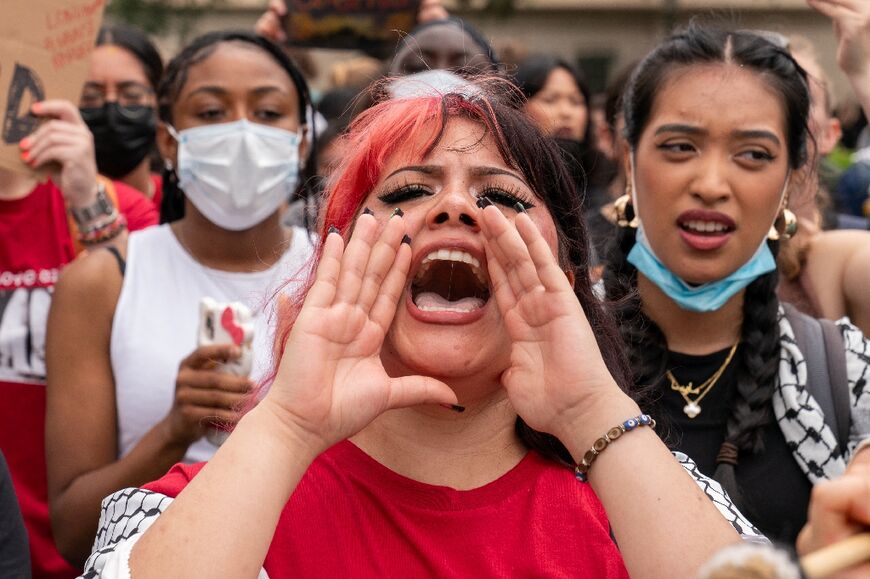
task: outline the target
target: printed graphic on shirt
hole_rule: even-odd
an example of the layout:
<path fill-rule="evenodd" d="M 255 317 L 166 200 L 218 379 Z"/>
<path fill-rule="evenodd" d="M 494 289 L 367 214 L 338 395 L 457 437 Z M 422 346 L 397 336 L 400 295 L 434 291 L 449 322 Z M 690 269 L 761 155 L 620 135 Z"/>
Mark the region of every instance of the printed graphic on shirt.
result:
<path fill-rule="evenodd" d="M 0 381 L 18 383 L 43 383 L 45 379 L 45 339 L 47 320 L 51 297 L 51 289 L 47 287 L 31 287 L 0 290 Z M 56 279 L 56 269 L 52 278 Z"/>

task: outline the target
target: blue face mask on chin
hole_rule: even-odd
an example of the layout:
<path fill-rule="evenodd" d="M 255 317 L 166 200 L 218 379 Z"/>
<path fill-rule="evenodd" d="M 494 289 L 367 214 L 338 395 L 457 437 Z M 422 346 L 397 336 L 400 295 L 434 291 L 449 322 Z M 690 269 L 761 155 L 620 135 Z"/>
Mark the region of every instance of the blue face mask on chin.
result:
<path fill-rule="evenodd" d="M 638 227 L 636 243 L 627 257 L 628 262 L 635 266 L 642 274 L 655 284 L 682 309 L 697 312 L 710 312 L 718 310 L 732 297 L 756 279 L 776 269 L 776 263 L 765 239 L 749 261 L 725 278 L 715 281 L 695 286 L 690 285 L 670 271 L 658 258 L 651 249 L 642 227 Z"/>

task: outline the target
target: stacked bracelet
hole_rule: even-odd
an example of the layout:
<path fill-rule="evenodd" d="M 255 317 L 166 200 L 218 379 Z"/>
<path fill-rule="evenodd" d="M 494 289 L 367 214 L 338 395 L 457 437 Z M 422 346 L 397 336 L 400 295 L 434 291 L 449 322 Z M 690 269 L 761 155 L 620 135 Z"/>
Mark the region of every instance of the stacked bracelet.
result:
<path fill-rule="evenodd" d="M 655 420 L 648 415 L 642 414 L 634 418 L 631 418 L 612 428 L 605 434 L 594 442 L 592 446 L 584 455 L 582 459 L 575 467 L 575 477 L 581 482 L 588 482 L 588 472 L 591 465 L 600 453 L 606 449 L 610 443 L 620 437 L 626 432 L 630 431 L 640 426 L 648 426 L 655 428 Z"/>
<path fill-rule="evenodd" d="M 127 225 L 125 217 L 116 210 L 107 218 L 89 227 L 80 230 L 78 236 L 79 241 L 84 245 L 94 245 L 106 242 L 116 238 L 125 230 Z"/>

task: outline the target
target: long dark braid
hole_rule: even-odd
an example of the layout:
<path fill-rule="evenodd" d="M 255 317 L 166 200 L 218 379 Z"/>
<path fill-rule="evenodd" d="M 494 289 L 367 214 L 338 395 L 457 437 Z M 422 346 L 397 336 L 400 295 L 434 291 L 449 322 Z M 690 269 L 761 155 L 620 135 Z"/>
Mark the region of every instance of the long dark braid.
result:
<path fill-rule="evenodd" d="M 713 477 L 720 482 L 738 506 L 748 512 L 753 509 L 745 503 L 737 485 L 735 469 L 741 452 L 756 454 L 764 451 L 763 430 L 773 420 L 772 397 L 778 378 L 780 335 L 778 323 L 778 310 L 779 304 L 776 294 L 779 272 L 775 270 L 756 279 L 747 287 L 744 298 L 741 332 L 742 347 L 738 365 L 736 394 L 726 426 L 725 440 L 717 458 L 717 467 Z M 775 256 L 778 249 L 778 242 L 768 242 Z"/>
<path fill-rule="evenodd" d="M 635 230 L 630 228 L 620 228 L 609 246 L 607 257 L 607 266 L 604 271 L 603 279 L 610 308 L 618 323 L 623 340 L 628 347 L 628 355 L 636 399 L 646 411 L 655 413 L 656 404 L 660 394 L 659 385 L 667 369 L 667 343 L 664 335 L 657 325 L 643 313 L 636 285 L 637 272 L 635 267 L 627 261 L 627 256 L 635 242 Z M 666 425 L 660 421 L 663 426 L 658 429 L 661 434 Z"/>

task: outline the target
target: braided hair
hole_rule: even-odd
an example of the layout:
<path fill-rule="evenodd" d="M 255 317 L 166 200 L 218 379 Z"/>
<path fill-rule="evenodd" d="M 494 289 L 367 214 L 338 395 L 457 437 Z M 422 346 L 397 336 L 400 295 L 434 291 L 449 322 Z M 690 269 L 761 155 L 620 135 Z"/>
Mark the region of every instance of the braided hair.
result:
<path fill-rule="evenodd" d="M 311 108 L 311 98 L 307 84 L 299 68 L 280 46 L 269 40 L 251 32 L 230 30 L 212 32 L 201 35 L 181 50 L 179 54 L 169 62 L 157 92 L 158 106 L 158 116 L 163 123 L 173 126 L 172 107 L 186 83 L 190 68 L 208 58 L 221 43 L 237 42 L 258 47 L 274 59 L 287 72 L 296 90 L 301 124 L 306 124 L 306 114 Z M 181 219 L 184 215 L 184 194 L 178 185 L 178 179 L 175 168 L 167 165 L 164 169 L 163 177 L 164 191 L 160 211 L 160 222 L 166 223 Z M 316 161 L 313 157 L 316 146 L 316 134 L 315 127 L 309 127 L 312 141 L 311 153 L 302 171 L 301 188 L 297 193 L 298 197 L 307 196 L 314 180 L 316 169 Z"/>
<path fill-rule="evenodd" d="M 805 73 L 787 51 L 759 35 L 748 32 L 732 32 L 699 26 L 693 22 L 685 31 L 670 38 L 648 55 L 636 68 L 629 82 L 623 102 L 627 140 L 632 150 L 636 149 L 642 133 L 648 124 L 657 93 L 676 69 L 712 63 L 733 64 L 756 73 L 780 98 L 784 112 L 789 166 L 794 171 L 805 164 L 808 129 L 809 94 Z M 763 451 L 763 428 L 773 421 L 771 398 L 778 378 L 779 349 L 778 302 L 775 291 L 779 272 L 774 271 L 757 278 L 746 288 L 742 313 L 741 340 L 744 345 L 736 359 L 737 391 L 726 426 L 725 441 L 717 459 L 717 469 L 713 475 L 723 486 L 738 506 L 745 508 L 736 483 L 735 468 L 740 453 L 759 453 Z M 635 230 L 623 227 L 610 247 L 604 277 L 605 288 L 629 351 L 629 360 L 638 393 L 645 393 L 647 399 L 655 401 L 660 394 L 668 363 L 667 341 L 662 331 L 643 311 L 637 288 L 637 271 L 626 259 L 635 242 Z M 771 251 L 776 255 L 779 242 L 768 241 Z"/>

